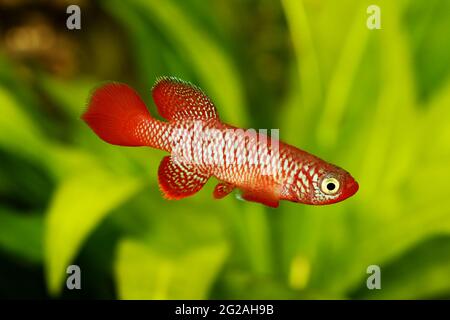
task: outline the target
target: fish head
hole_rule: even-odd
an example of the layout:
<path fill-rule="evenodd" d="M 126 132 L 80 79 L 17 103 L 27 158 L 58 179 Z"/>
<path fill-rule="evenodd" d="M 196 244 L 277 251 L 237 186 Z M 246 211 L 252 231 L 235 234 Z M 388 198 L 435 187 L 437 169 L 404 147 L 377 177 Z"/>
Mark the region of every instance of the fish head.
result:
<path fill-rule="evenodd" d="M 318 166 L 314 169 L 308 172 L 310 185 L 309 192 L 309 197 L 307 197 L 309 204 L 318 205 L 324 205 L 336 203 L 344 200 L 355 194 L 358 190 L 359 186 L 355 179 L 345 170 L 337 166 L 326 163 Z"/>
<path fill-rule="evenodd" d="M 315 161 L 306 164 L 302 164 L 302 170 L 298 171 L 293 180 L 287 182 L 283 186 L 281 199 L 312 205 L 324 205 L 336 203 L 344 200 L 355 194 L 359 190 L 359 185 L 355 180 L 348 172 L 341 168 L 318 159 L 314 159 Z"/>

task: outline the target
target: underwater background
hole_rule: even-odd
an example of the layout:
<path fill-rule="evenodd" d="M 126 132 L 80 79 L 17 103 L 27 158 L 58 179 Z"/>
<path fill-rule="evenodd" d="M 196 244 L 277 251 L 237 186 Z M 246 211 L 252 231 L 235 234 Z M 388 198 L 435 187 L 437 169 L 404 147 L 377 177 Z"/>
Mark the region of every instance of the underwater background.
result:
<path fill-rule="evenodd" d="M 450 299 L 450 0 L 205 0 L 50 1 L 0 0 L 0 298 L 197 299 Z M 156 117 L 156 109 L 149 94 L 156 77 L 168 74 L 197 84 L 214 100 L 221 119 L 238 127 L 279 128 L 281 139 L 347 169 L 361 185 L 357 194 L 344 202 L 323 207 L 281 202 L 278 210 L 239 200 L 234 196 L 213 200 L 214 178 L 196 195 L 177 202 L 163 199 L 157 185 L 157 168 L 165 153 L 147 148 L 122 148 L 103 143 L 79 118 L 93 89 L 104 81 L 123 81 L 136 88 Z M 81 30 L 66 29 L 66 7 L 72 3 L 81 6 Z M 81 290 L 66 289 L 67 266 L 75 264 L 81 268 Z M 369 4 L 381 7 L 381 30 L 369 30 L 366 25 Z M 381 267 L 381 290 L 369 290 L 366 284 L 370 264 Z"/>

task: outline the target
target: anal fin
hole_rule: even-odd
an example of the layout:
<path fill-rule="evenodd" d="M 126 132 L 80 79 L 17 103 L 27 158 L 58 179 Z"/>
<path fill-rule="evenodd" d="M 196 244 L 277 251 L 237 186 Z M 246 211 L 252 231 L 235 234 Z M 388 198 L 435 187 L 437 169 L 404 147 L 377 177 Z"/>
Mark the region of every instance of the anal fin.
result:
<path fill-rule="evenodd" d="M 164 195 L 168 199 L 181 199 L 193 195 L 201 189 L 208 180 L 209 176 L 199 171 L 192 165 L 180 163 L 176 161 L 175 162 L 171 156 L 167 156 L 163 158 L 158 170 L 158 180 L 160 188 Z"/>

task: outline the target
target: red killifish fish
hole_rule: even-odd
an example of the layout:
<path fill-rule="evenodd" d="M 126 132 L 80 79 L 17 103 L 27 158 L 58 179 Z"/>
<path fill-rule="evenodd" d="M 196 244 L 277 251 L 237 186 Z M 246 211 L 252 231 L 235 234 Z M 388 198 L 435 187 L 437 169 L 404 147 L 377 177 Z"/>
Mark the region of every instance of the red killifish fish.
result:
<path fill-rule="evenodd" d="M 255 136 L 220 121 L 216 108 L 210 99 L 197 87 L 187 82 L 171 77 L 163 77 L 158 80 L 151 91 L 159 113 L 167 122 L 157 120 L 151 116 L 143 101 L 133 89 L 124 84 L 113 83 L 102 86 L 93 93 L 87 109 L 82 118 L 100 138 L 111 144 L 125 146 L 147 146 L 167 151 L 172 155 L 164 157 L 158 169 L 158 182 L 163 195 L 168 199 L 181 199 L 194 194 L 200 190 L 212 175 L 220 181 L 215 188 L 213 195 L 216 199 L 222 198 L 237 188 L 241 190 L 243 199 L 261 203 L 271 207 L 278 207 L 280 199 L 308 204 L 319 205 L 335 203 L 344 200 L 357 192 L 358 184 L 348 172 L 304 151 L 274 139 L 269 142 L 266 135 Z"/>

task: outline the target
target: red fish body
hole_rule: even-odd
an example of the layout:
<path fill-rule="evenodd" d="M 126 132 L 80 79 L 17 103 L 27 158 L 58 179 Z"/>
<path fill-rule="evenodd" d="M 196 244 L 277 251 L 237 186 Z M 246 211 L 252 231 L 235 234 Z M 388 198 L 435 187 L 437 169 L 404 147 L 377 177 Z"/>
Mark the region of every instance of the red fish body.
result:
<path fill-rule="evenodd" d="M 166 121 L 160 121 L 152 117 L 144 103 L 133 89 L 123 84 L 108 84 L 96 90 L 92 96 L 87 110 L 82 117 L 98 136 L 108 143 L 125 146 L 148 146 L 166 151 L 171 154 L 163 159 L 158 169 L 158 180 L 160 188 L 167 199 L 181 199 L 194 194 L 199 191 L 212 175 L 220 181 L 213 192 L 216 199 L 222 198 L 237 188 L 241 190 L 243 199 L 261 203 L 276 208 L 281 200 L 286 200 L 317 205 L 339 202 L 353 195 L 358 189 L 358 184 L 349 173 L 306 152 L 267 136 L 265 132 L 260 133 L 250 130 L 245 131 L 221 122 L 213 103 L 200 89 L 186 82 L 173 78 L 164 77 L 157 81 L 152 90 L 152 95 L 159 113 Z"/>

